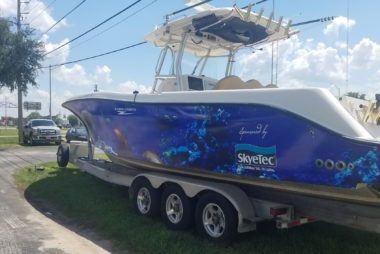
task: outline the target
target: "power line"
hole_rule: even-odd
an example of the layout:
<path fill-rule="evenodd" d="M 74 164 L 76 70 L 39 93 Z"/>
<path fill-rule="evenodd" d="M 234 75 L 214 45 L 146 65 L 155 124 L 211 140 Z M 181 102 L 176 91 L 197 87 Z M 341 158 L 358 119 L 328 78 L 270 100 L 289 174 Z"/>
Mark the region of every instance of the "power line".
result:
<path fill-rule="evenodd" d="M 40 2 L 37 0 L 36 1 L 38 2 L 36 3 L 31 7 L 30 6 L 28 11 L 30 12 L 36 8 L 38 5 L 39 7 Z"/>
<path fill-rule="evenodd" d="M 40 17 L 41 14 L 45 11 L 53 4 L 57 1 L 55 0 L 52 1 L 41 11 L 36 15 L 34 19 L 33 19 L 29 22 L 30 24 L 35 20 Z"/>
<path fill-rule="evenodd" d="M 71 49 L 73 49 L 93 39 L 110 30 L 116 26 L 120 24 L 130 18 L 147 8 L 159 0 L 154 0 L 152 1 L 138 10 L 128 16 L 116 23 L 98 33 L 91 37 L 78 44 L 74 45 Z"/>
<path fill-rule="evenodd" d="M 201 2 L 195 4 L 179 10 L 166 15 L 166 17 L 174 16 L 175 15 L 182 12 L 192 8 L 194 8 L 200 5 L 202 5 L 211 1 L 213 0 L 205 0 Z"/>
<path fill-rule="evenodd" d="M 78 8 L 85 2 L 88 0 L 84 0 L 77 5 L 65 15 L 54 24 L 51 27 L 41 34 L 42 35 L 47 33 L 59 23 L 65 18 Z"/>
<path fill-rule="evenodd" d="M 90 29 L 76 37 L 63 44 L 56 48 L 44 54 L 43 56 L 45 56 L 59 49 L 76 40 L 87 34 L 92 31 L 99 27 L 105 23 L 119 15 L 135 5 L 141 1 L 142 0 L 138 0 L 133 3 L 115 14 Z"/>
<path fill-rule="evenodd" d="M 96 58 L 107 55 L 119 52 L 128 49 L 142 45 L 146 43 L 148 43 L 144 41 L 142 42 L 131 45 L 118 49 L 107 52 L 89 57 L 84 58 L 76 60 L 70 61 L 63 63 L 55 64 L 48 66 L 42 67 L 40 68 L 45 68 L 58 67 L 63 65 L 75 63 Z"/>
<path fill-rule="evenodd" d="M 251 5 L 252 6 L 254 6 L 265 2 L 269 0 L 262 0 L 257 2 L 256 2 L 252 4 Z M 247 9 L 250 5 L 249 5 L 245 6 L 240 9 Z"/>

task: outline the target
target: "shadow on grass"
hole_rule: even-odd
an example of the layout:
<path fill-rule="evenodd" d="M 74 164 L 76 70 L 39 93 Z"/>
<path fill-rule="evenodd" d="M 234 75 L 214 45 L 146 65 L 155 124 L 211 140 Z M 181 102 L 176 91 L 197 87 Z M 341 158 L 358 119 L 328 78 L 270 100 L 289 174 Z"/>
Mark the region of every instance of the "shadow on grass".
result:
<path fill-rule="evenodd" d="M 71 229 L 86 228 L 94 231 L 103 238 L 112 239 L 117 249 L 122 250 L 128 249 L 132 253 L 257 253 L 364 253 L 379 253 L 380 247 L 380 235 L 320 222 L 306 225 L 300 227 L 282 231 L 275 229 L 272 222 L 259 223 L 257 231 L 239 235 L 237 239 L 229 246 L 215 245 L 199 238 L 194 229 L 178 232 L 167 230 L 158 218 L 153 219 L 137 216 L 133 211 L 131 203 L 128 199 L 126 188 L 104 182 L 86 173 L 81 172 L 74 168 L 60 169 L 56 167 L 52 167 L 41 173 L 45 176 L 31 184 L 25 191 L 25 197 L 38 209 L 44 213 L 49 212 L 53 213 L 53 219 Z M 88 238 L 86 231 L 78 232 Z"/>

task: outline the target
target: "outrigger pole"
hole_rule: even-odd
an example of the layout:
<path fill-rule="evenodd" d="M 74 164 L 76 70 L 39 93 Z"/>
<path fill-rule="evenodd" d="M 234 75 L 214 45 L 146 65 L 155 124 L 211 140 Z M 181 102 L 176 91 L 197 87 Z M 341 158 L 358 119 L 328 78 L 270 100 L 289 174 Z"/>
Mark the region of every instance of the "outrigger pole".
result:
<path fill-rule="evenodd" d="M 317 19 L 301 22 L 293 24 L 290 26 L 292 27 L 304 25 L 312 23 L 323 22 L 329 21 L 333 21 L 336 16 L 328 16 L 330 17 L 325 17 Z"/>

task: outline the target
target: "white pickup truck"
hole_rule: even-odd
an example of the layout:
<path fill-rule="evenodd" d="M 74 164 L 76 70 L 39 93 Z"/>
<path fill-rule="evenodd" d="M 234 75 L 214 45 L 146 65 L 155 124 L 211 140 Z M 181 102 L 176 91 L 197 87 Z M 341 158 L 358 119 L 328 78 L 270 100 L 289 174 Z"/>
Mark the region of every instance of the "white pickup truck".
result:
<path fill-rule="evenodd" d="M 61 135 L 60 130 L 52 120 L 46 119 L 33 119 L 26 124 L 23 129 L 23 143 L 33 145 L 39 143 L 54 143 L 58 145 L 61 143 Z"/>

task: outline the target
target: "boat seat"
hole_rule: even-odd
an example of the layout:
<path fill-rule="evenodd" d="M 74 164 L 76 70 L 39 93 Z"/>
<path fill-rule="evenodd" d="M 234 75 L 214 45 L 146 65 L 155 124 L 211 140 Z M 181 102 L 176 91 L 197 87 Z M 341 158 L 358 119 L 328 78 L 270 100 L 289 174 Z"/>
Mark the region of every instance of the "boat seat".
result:
<path fill-rule="evenodd" d="M 239 77 L 235 76 L 226 76 L 218 81 L 214 87 L 213 90 L 223 90 L 238 89 L 242 89 L 244 83 Z"/>
<path fill-rule="evenodd" d="M 213 90 L 223 90 L 242 89 L 252 89 L 263 88 L 263 87 L 260 82 L 254 79 L 249 80 L 246 82 L 242 81 L 239 77 L 232 75 L 233 76 L 228 76 L 223 78 L 217 82 Z"/>
<path fill-rule="evenodd" d="M 258 80 L 254 79 L 251 79 L 245 82 L 245 86 L 246 88 L 244 89 L 251 89 L 264 88 L 264 87 Z"/>

